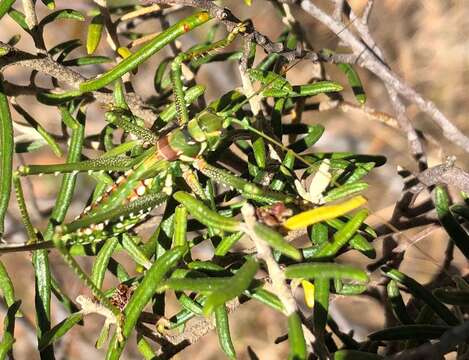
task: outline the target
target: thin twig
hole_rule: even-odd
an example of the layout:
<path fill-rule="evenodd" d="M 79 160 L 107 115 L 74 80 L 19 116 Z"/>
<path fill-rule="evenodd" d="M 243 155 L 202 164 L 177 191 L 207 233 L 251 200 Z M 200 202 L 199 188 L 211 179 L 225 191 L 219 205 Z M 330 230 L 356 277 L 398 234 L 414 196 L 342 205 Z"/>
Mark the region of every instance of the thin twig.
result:
<path fill-rule="evenodd" d="M 26 23 L 30 31 L 31 30 L 32 30 L 38 26 L 38 21 L 35 9 L 35 5 L 33 1 L 31 0 L 22 0 L 23 5 L 23 9 Z"/>
<path fill-rule="evenodd" d="M 416 104 L 423 112 L 427 113 L 442 130 L 445 137 L 452 142 L 469 152 L 469 138 L 465 135 L 438 109 L 434 103 L 426 99 L 407 84 L 396 74 L 361 40 L 355 36 L 353 32 L 349 29 L 341 22 L 334 19 L 309 0 L 301 0 L 299 3 L 303 10 L 324 24 L 332 31 L 346 44 L 350 47 L 355 54 L 360 54 L 355 63 L 366 68 L 380 78 L 386 84 L 395 90 L 398 94 L 406 99 L 406 100 Z M 334 62 L 333 56 L 326 60 Z"/>
<path fill-rule="evenodd" d="M 241 211 L 246 227 L 245 231 L 252 238 L 257 250 L 257 256 L 265 262 L 272 284 L 272 291 L 278 296 L 284 307 L 284 313 L 288 316 L 296 312 L 297 308 L 296 302 L 286 282 L 286 277 L 273 256 L 270 248 L 265 241 L 257 236 L 253 229 L 256 222 L 255 211 L 253 206 L 247 203 L 242 207 Z"/>
<path fill-rule="evenodd" d="M 9 53 L 0 59 L 0 72 L 11 66 L 22 66 L 46 74 L 72 87 L 78 87 L 80 83 L 86 80 L 82 75 L 56 62 L 50 58 L 37 56 L 20 50 L 0 42 L 0 46 L 4 47 L 9 49 Z M 138 96 L 134 94 L 128 94 L 126 98 L 133 113 L 148 122 L 154 121 L 156 111 L 153 111 L 149 105 L 145 104 L 143 100 Z M 112 100 L 112 94 L 100 91 L 95 91 L 92 96 L 101 104 L 109 104 Z M 17 88 L 13 84 L 9 84 L 9 89 L 22 89 L 27 90 L 23 87 Z M 34 92 L 34 89 L 28 89 Z"/>
<path fill-rule="evenodd" d="M 392 105 L 396 114 L 396 118 L 402 131 L 406 134 L 412 155 L 417 162 L 420 170 L 425 170 L 428 166 L 426 156 L 422 142 L 419 137 L 417 132 L 411 123 L 410 119 L 406 116 L 406 109 L 395 89 L 388 84 L 384 83 Z M 387 66 L 383 51 L 378 47 L 370 32 L 368 25 L 368 22 L 374 2 L 369 0 L 361 18 L 358 18 L 351 8 L 349 12 L 350 16 L 350 20 L 366 45 L 376 54 L 383 63 Z M 355 54 L 358 56 L 361 54 Z"/>
<path fill-rule="evenodd" d="M 233 30 L 241 21 L 231 13 L 228 9 L 220 7 L 212 1 L 208 0 L 143 0 L 142 3 L 154 3 L 167 5 L 171 4 L 187 6 L 199 8 L 208 11 L 213 18 L 215 18 L 224 24 L 229 32 Z M 245 36 L 252 36 L 255 42 L 264 49 L 268 54 L 273 52 L 278 53 L 283 51 L 283 45 L 280 43 L 274 43 L 266 36 L 257 31 L 252 27 L 242 34 Z"/>

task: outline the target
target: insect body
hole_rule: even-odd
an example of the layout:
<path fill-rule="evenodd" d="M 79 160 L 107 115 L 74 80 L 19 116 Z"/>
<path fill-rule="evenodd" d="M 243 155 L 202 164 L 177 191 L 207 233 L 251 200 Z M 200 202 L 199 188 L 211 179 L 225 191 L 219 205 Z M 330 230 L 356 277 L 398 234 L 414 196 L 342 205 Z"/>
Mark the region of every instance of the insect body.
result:
<path fill-rule="evenodd" d="M 197 46 L 184 53 L 180 53 L 172 62 L 170 71 L 178 126 L 164 135 L 158 136 L 150 130 L 137 125 L 126 104 L 121 104 L 106 113 L 106 120 L 141 140 L 141 154 L 135 157 L 105 155 L 98 159 L 66 164 L 25 166 L 18 169 L 18 175 L 73 173 L 81 171 L 93 172 L 114 171 L 126 171 L 88 206 L 76 220 L 68 224 L 57 226 L 54 239 L 69 245 L 95 242 L 127 232 L 143 220 L 156 205 L 163 203 L 172 192 L 171 181 L 174 163 L 183 162 L 190 166 L 185 168 L 183 177 L 191 189 L 203 199 L 205 198 L 196 174 L 190 168 L 194 168 L 207 177 L 236 190 L 244 197 L 269 206 L 278 202 L 291 203 L 295 201 L 295 197 L 279 192 L 267 189 L 210 164 L 203 158 L 206 154 L 216 149 L 224 137 L 225 129 L 235 123 L 260 135 L 258 131 L 246 123 L 240 123 L 237 119 L 232 117 L 249 99 L 242 100 L 242 95 L 221 112 L 214 112 L 215 106 L 209 107 L 190 120 L 183 87 L 181 66 L 183 62 L 205 56 L 230 44 L 240 32 L 246 31 L 245 23 L 239 23 L 226 38 L 212 44 Z M 288 96 L 292 94 L 300 96 L 340 90 L 340 85 L 332 82 L 305 85 L 308 91 L 303 91 L 303 86 L 291 87 L 286 80 L 277 75 L 272 82 L 270 72 L 257 71 L 253 78 L 261 82 L 264 90 L 269 86 L 277 90 L 275 96 Z M 103 79 L 114 79 L 115 74 L 121 71 L 111 70 L 104 75 L 80 85 L 79 95 L 89 91 L 94 91 L 107 84 Z M 195 16 L 194 26 L 206 20 Z M 145 51 L 143 58 L 149 57 Z M 125 99 L 122 94 L 118 98 Z M 123 89 L 116 85 L 116 89 Z"/>
<path fill-rule="evenodd" d="M 137 318 L 125 319 L 121 312 L 101 291 L 106 262 L 99 276 L 88 276 L 71 255 L 70 248 L 75 245 L 92 244 L 110 239 L 101 249 L 107 251 L 108 260 L 118 243 L 141 265 L 147 269 L 155 278 L 163 277 L 156 265 L 160 261 L 168 263 L 167 270 L 188 253 L 189 246 L 186 235 L 188 213 L 207 227 L 208 237 L 233 232 L 232 236 L 225 237 L 217 248 L 217 254 L 226 253 L 245 231 L 262 237 L 271 247 L 294 260 L 302 259 L 301 252 L 288 243 L 275 231 L 261 224 L 249 229 L 237 219 L 227 217 L 217 213 L 213 183 L 218 183 L 234 190 L 236 195 L 262 205 L 295 204 L 299 200 L 297 196 L 267 188 L 212 164 L 207 160 L 212 153 L 220 148 L 221 142 L 233 143 L 238 136 L 248 133 L 251 143 L 261 136 L 285 151 L 289 149 L 257 129 L 246 119 L 240 120 L 235 117 L 249 100 L 236 91 L 228 94 L 228 105 L 224 105 L 224 98 L 218 99 L 194 117 L 190 118 L 184 91 L 182 79 L 181 63 L 208 54 L 231 43 L 236 35 L 245 29 L 245 24 L 239 24 L 227 38 L 212 44 L 194 48 L 188 52 L 179 54 L 173 61 L 171 67 L 171 80 L 173 88 L 176 127 L 161 135 L 138 125 L 139 121 L 128 109 L 121 84 L 115 86 L 116 107 L 107 111 L 105 118 L 111 125 L 108 139 L 102 142 L 107 152 L 98 159 L 63 164 L 23 166 L 19 168 L 15 177 L 15 184 L 25 225 L 30 236 L 36 243 L 14 249 L 9 251 L 35 250 L 54 246 L 61 252 L 65 261 L 92 292 L 98 301 L 115 316 L 117 344 L 128 337 L 130 329 L 135 325 Z M 71 223 L 63 223 L 67 205 L 61 217 L 52 222 L 44 242 L 38 242 L 34 229 L 28 217 L 18 175 L 74 173 L 84 171 L 91 173 L 108 171 L 122 173 L 103 190 L 101 185 L 96 187 L 93 202 Z M 150 256 L 145 254 L 132 234 L 132 229 L 143 221 L 153 208 L 165 202 L 171 196 L 186 210 L 175 213 L 173 223 L 175 227 L 171 250 L 167 252 L 152 264 Z M 259 93 L 273 97 L 295 97 L 340 90 L 340 85 L 328 82 L 289 88 L 287 80 L 277 76 L 271 81 L 268 73 L 262 71 L 250 77 L 261 82 L 264 87 Z M 81 96 L 88 91 L 95 91 L 123 74 L 121 68 L 84 83 L 72 96 Z M 114 147 L 112 141 L 113 127 L 118 127 L 138 139 Z M 199 200 L 183 190 L 173 178 L 182 175 L 186 183 Z M 148 295 L 140 310 L 152 296 L 152 286 L 145 286 Z M 130 70 L 136 63 L 123 60 L 123 66 Z M 273 94 L 262 92 L 268 85 L 274 87 Z M 265 147 L 262 143 L 263 157 L 261 169 L 266 163 Z M 207 179 L 202 185 L 199 181 L 200 174 Z M 194 25 L 206 19 L 195 18 Z M 81 147 L 73 161 L 79 160 Z M 71 202 L 73 186 L 67 197 Z M 138 301 L 132 297 L 128 304 Z M 142 58 L 149 57 L 146 52 Z M 3 247 L 0 252 L 8 251 Z"/>
<path fill-rule="evenodd" d="M 122 175 L 99 197 L 73 222 L 58 229 L 63 241 L 74 243 L 86 243 L 102 240 L 112 235 L 116 235 L 129 230 L 144 219 L 154 206 L 166 200 L 167 195 L 163 194 L 156 198 L 153 206 L 144 207 L 145 202 L 138 204 L 137 200 L 148 195 L 154 196 L 161 190 L 161 184 L 168 175 L 170 163 L 179 160 L 191 162 L 206 150 L 215 148 L 219 142 L 223 131 L 221 118 L 209 111 L 204 111 L 194 119 L 190 120 L 186 127 L 177 128 L 158 139 L 154 145 L 143 153 L 133 167 Z M 97 223 L 97 217 L 101 213 L 112 213 L 116 213 L 113 218 Z M 117 210 L 130 208 L 135 208 L 127 214 L 120 214 Z M 23 168 L 21 172 L 28 172 L 28 168 Z M 127 120 L 119 119 L 121 123 Z M 48 172 L 53 171 L 49 167 Z M 170 193 L 171 189 L 165 191 Z"/>

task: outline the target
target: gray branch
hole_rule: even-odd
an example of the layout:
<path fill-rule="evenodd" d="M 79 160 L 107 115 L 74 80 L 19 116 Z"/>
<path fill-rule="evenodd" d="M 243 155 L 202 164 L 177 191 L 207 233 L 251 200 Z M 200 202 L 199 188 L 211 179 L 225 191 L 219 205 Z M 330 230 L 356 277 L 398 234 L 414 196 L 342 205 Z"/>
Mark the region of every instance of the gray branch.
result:
<path fill-rule="evenodd" d="M 469 138 L 460 131 L 436 106 L 433 102 L 426 99 L 407 84 L 380 59 L 375 52 L 376 49 L 370 49 L 361 39 L 357 38 L 351 30 L 347 28 L 344 23 L 335 19 L 323 11 L 310 0 L 300 0 L 299 3 L 303 10 L 324 24 L 332 31 L 346 44 L 351 48 L 355 55 L 359 55 L 356 60 L 357 64 L 369 70 L 377 76 L 388 86 L 395 90 L 397 93 L 408 101 L 414 103 L 424 112 L 428 114 L 431 118 L 442 130 L 445 137 L 452 142 L 469 152 Z"/>
<path fill-rule="evenodd" d="M 87 80 L 82 75 L 60 64 L 49 57 L 40 55 L 40 56 L 30 54 L 0 42 L 0 47 L 8 53 L 0 59 L 0 72 L 2 72 L 7 68 L 13 66 L 19 66 L 31 69 L 45 74 L 60 81 L 73 88 L 77 88 L 81 82 Z M 138 96 L 134 94 L 127 94 L 126 99 L 133 113 L 148 122 L 154 121 L 155 117 L 155 112 Z M 112 94 L 104 91 L 94 91 L 93 96 L 99 103 L 108 104 L 112 102 Z M 8 91 L 16 87 L 12 84 L 7 91 L 7 95 L 11 95 Z M 36 92 L 40 89 L 28 89 L 32 92 Z"/>

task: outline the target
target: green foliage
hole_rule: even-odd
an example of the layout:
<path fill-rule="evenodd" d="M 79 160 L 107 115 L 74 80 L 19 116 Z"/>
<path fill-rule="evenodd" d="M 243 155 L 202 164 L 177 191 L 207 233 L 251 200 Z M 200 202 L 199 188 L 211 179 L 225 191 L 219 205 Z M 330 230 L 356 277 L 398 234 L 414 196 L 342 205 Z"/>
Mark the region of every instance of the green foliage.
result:
<path fill-rule="evenodd" d="M 283 57 L 276 52 L 255 60 L 255 51 L 244 52 L 236 39 L 249 31 L 249 23 L 239 22 L 224 39 L 215 41 L 219 24 L 206 12 L 193 13 L 150 38 L 138 50 L 125 48 L 129 54 L 118 60 L 119 49 L 112 55 L 103 35 L 117 29 L 123 17 L 143 8 L 139 5 L 115 3 L 85 15 L 73 9 L 55 10 L 55 1 L 43 0 L 48 12 L 35 29 L 28 29 L 27 18 L 11 0 L 0 0 L 0 20 L 6 13 L 41 47 L 42 35 L 58 20 L 78 21 L 86 28 L 86 41 L 71 38 L 47 50 L 46 61 L 59 70 L 108 69 L 87 80 L 78 76 L 62 91 L 42 91 L 37 94 L 38 106 L 53 106 L 60 116 L 63 137 L 48 132 L 40 113 L 33 117 L 16 105 L 16 110 L 27 122 L 28 139 L 15 137 L 6 88 L 0 74 L 0 235 L 4 235 L 4 221 L 10 205 L 10 192 L 14 186 L 28 242 L 22 246 L 0 246 L 0 254 L 32 249 L 38 346 L 41 358 L 53 358 L 55 344 L 94 313 L 106 317 L 95 347 L 106 347 L 106 359 L 118 359 L 136 332 L 138 349 L 146 360 L 159 355 L 151 339 L 168 336 L 168 330 L 191 330 L 189 319 L 213 316 L 221 351 L 232 360 L 237 356 L 230 332 L 229 312 L 248 300 L 271 308 L 288 330 L 289 359 L 306 360 L 312 347 L 305 337 L 305 327 L 315 334 L 320 357 L 328 353 L 336 359 L 381 359 L 379 347 L 391 340 L 400 348 L 439 337 L 462 322 L 457 316 L 467 301 L 469 292 L 462 279 L 457 289 L 436 289 L 434 293 L 402 272 L 388 266 L 381 267 L 383 277 L 390 278 L 385 291 L 399 325 L 371 333 L 365 343 L 359 343 L 351 336 L 340 332 L 329 313 L 329 304 L 334 295 L 359 296 L 366 292 L 371 276 L 359 265 L 347 265 L 337 258 L 344 253 L 361 253 L 370 258 L 377 256 L 373 241 L 378 235 L 366 222 L 369 209 L 361 209 L 368 201 L 361 193 L 369 187 L 364 176 L 387 161 L 381 156 L 341 152 L 321 153 L 314 147 L 326 130 L 322 123 L 290 123 L 287 117 L 317 96 L 335 99 L 344 88 L 328 74 L 323 79 L 291 84 Z M 21 177 L 46 174 L 63 175 L 46 227 L 37 230 L 31 222 L 21 184 Z M 131 75 L 161 49 L 180 38 L 185 47 L 184 35 L 198 27 L 208 28 L 207 21 L 212 20 L 206 40 L 152 66 L 154 97 L 144 100 L 129 91 L 138 79 Z M 226 94 L 218 94 L 210 104 L 205 103 L 204 93 L 212 84 L 197 84 L 199 70 L 218 62 L 240 61 L 249 68 L 242 74 L 244 89 L 235 84 Z M 435 204 L 439 220 L 464 256 L 469 256 L 468 234 L 462 223 L 469 220 L 467 204 L 450 205 L 448 195 L 442 187 L 435 188 Z M 0 349 L 0 358 L 14 351 L 16 316 L 21 316 L 20 303 L 4 262 L 0 262 L 0 291 L 7 309 Z M 59 250 L 65 262 L 91 292 L 93 300 L 83 296 L 71 301 L 53 276 L 47 248 Z M 15 152 L 34 153 L 43 148 L 64 159 L 59 164 L 25 164 L 14 170 L 12 160 Z M 312 322 L 301 313 L 301 301 L 293 297 L 297 284 L 308 279 L 315 283 L 307 295 L 315 302 Z M 105 103 L 102 131 L 89 135 L 87 105 L 93 101 Z M 363 105 L 367 98 L 357 71 L 349 64 L 338 64 L 353 90 L 357 101 Z M 76 220 L 69 221 L 70 209 L 78 192 L 89 194 L 89 203 Z M 413 315 L 401 294 L 400 286 L 427 307 L 420 319 Z M 207 261 L 194 258 L 191 249 L 205 240 L 215 249 Z M 65 319 L 54 325 L 52 295 L 62 303 L 68 312 Z M 288 25 L 280 40 L 286 48 L 295 48 L 297 33 Z M 170 314 L 165 299 L 167 293 L 175 293 L 180 311 Z M 15 57 L 14 40 L 0 47 L 0 57 Z M 74 255 L 86 256 L 92 263 L 90 275 L 81 268 Z M 296 231 L 309 236 L 309 245 L 288 238 Z M 155 329 L 145 331 L 147 318 L 158 319 Z M 94 182 L 77 182 L 78 173 L 88 175 Z M 213 55 L 231 44 L 237 51 Z M 141 39 L 145 35 L 130 31 L 126 38 Z M 438 320 L 419 323 L 428 313 Z M 70 53 L 79 49 L 84 55 L 70 58 Z M 153 210 L 159 206 L 165 210 L 159 218 Z M 242 239 L 251 241 L 249 248 L 239 244 Z M 128 262 L 121 262 L 119 254 L 126 254 Z M 313 181 L 307 191 L 304 180 Z M 189 70 L 195 77 L 184 78 Z M 228 160 L 237 159 L 237 168 Z M 112 286 L 103 280 L 109 275 Z"/>

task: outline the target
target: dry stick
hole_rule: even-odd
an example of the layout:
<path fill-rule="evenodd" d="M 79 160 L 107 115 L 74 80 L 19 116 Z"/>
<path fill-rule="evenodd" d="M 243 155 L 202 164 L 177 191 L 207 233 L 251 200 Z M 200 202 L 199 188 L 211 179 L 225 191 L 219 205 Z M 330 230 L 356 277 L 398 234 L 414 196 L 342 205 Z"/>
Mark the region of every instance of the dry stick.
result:
<path fill-rule="evenodd" d="M 131 29 L 135 29 L 139 25 L 151 18 L 151 19 L 169 15 L 176 13 L 180 11 L 182 7 L 178 6 L 174 6 L 170 7 L 161 7 L 162 9 L 158 11 L 146 14 L 146 15 L 138 17 L 134 17 L 129 19 L 124 19 L 124 16 L 118 19 L 117 20 L 117 33 L 120 34 L 127 31 Z"/>
<path fill-rule="evenodd" d="M 396 248 L 392 249 L 392 253 L 400 253 L 406 251 L 409 247 L 413 246 L 418 242 L 424 239 L 429 235 L 435 231 L 441 228 L 441 226 L 436 224 L 431 224 L 427 225 L 424 225 L 422 230 L 408 239 L 410 240 L 399 244 Z M 409 230 L 414 230 L 414 228 L 406 229 L 400 232 L 403 233 Z M 379 240 L 382 236 L 380 236 L 373 240 L 375 241 Z M 395 233 L 394 233 L 393 236 L 400 235 Z M 384 236 L 390 236 L 388 234 Z"/>
<path fill-rule="evenodd" d="M 333 25 L 328 27 L 337 34 L 345 42 L 350 46 L 355 53 L 361 54 L 361 65 L 366 67 L 371 71 L 376 73 L 384 81 L 391 79 L 390 85 L 397 84 L 396 90 L 400 91 L 401 95 L 406 95 L 406 91 L 414 94 L 423 101 L 425 100 L 387 68 L 385 64 L 359 40 L 350 32 L 343 23 L 334 20 L 315 6 L 300 0 L 301 6 L 308 12 L 312 11 L 308 7 L 308 5 L 319 14 L 316 17 L 328 26 L 330 21 Z M 211 1 L 205 0 L 145 0 L 144 3 L 174 4 L 185 6 L 197 7 L 205 10 L 224 24 L 229 30 L 241 22 L 227 10 L 220 7 Z M 254 41 L 268 52 L 275 52 L 280 53 L 290 61 L 299 58 L 311 59 L 313 61 L 317 60 L 317 55 L 310 51 L 303 52 L 299 55 L 297 51 L 287 52 L 282 52 L 282 48 L 281 44 L 274 44 L 268 38 L 251 28 L 243 34 L 246 36 L 252 34 Z M 466 148 L 469 150 L 469 140 L 445 118 L 449 126 L 442 126 L 446 137 L 454 133 L 456 137 L 465 139 Z M 356 55 L 340 55 L 332 60 L 338 62 L 352 62 L 356 61 Z M 366 10 L 364 19 L 368 18 L 371 11 L 371 3 L 369 3 Z M 294 3 L 295 1 L 288 0 L 278 2 L 285 3 Z M 380 75 L 376 69 L 382 70 L 383 76 Z M 277 51 L 273 45 L 279 45 Z M 453 133 L 448 130 L 454 129 Z M 398 230 L 393 227 L 394 232 Z M 453 140 L 459 144 L 457 140 Z M 443 117 L 445 116 L 439 112 Z"/>
<path fill-rule="evenodd" d="M 414 158 L 417 162 L 419 166 L 419 170 L 423 171 L 428 167 L 427 162 L 427 157 L 425 153 L 423 145 L 415 129 L 412 125 L 410 120 L 406 114 L 406 109 L 395 89 L 388 84 L 384 83 L 396 115 L 396 117 L 402 130 L 407 136 L 411 151 Z M 370 33 L 368 25 L 368 20 L 372 10 L 374 2 L 372 1 L 368 1 L 364 13 L 360 19 L 355 14 L 351 8 L 350 11 L 350 20 L 360 35 L 362 39 L 366 44 L 380 59 L 387 67 L 383 51 L 377 45 Z M 358 58 L 361 54 L 355 54 Z"/>
<path fill-rule="evenodd" d="M 25 16 L 25 20 L 29 30 L 33 30 L 38 25 L 38 21 L 37 16 L 35 10 L 35 5 L 33 1 L 31 0 L 22 0 L 23 5 L 23 9 Z"/>
<path fill-rule="evenodd" d="M 8 48 L 11 51 L 5 56 L 0 59 L 0 72 L 11 66 L 20 66 L 32 69 L 50 76 L 72 87 L 78 87 L 80 83 L 86 80 L 82 75 L 62 65 L 47 57 L 39 57 L 17 49 L 1 42 L 0 46 Z M 138 116 L 149 122 L 153 121 L 156 112 L 152 111 L 149 106 L 144 103 L 138 95 L 129 94 L 126 99 L 133 113 Z M 94 91 L 93 95 L 97 101 L 103 104 L 108 104 L 112 102 L 112 94 L 98 91 Z"/>
<path fill-rule="evenodd" d="M 245 232 L 252 238 L 257 250 L 257 256 L 265 262 L 270 277 L 272 282 L 272 291 L 278 296 L 284 307 L 284 312 L 287 317 L 297 311 L 296 301 L 286 283 L 286 278 L 273 256 L 270 248 L 264 240 L 258 237 L 254 231 L 254 227 L 256 223 L 255 211 L 253 206 L 247 203 L 242 207 L 241 211 L 246 227 Z"/>
<path fill-rule="evenodd" d="M 319 8 L 310 1 L 305 0 L 301 0 L 300 4 L 303 9 L 315 18 L 320 21 L 336 34 L 345 43 L 351 48 L 355 55 L 359 54 L 358 58 L 354 60 L 360 65 L 366 68 L 379 77 L 385 84 L 397 113 L 397 118 L 404 131 L 408 133 L 408 138 L 412 151 L 418 160 L 421 169 L 426 167 L 426 162 L 424 155 L 423 148 L 414 129 L 408 120 L 405 114 L 405 108 L 398 97 L 397 93 L 408 100 L 417 104 L 421 110 L 429 114 L 433 119 L 442 129 L 445 137 L 456 144 L 469 151 L 469 139 L 454 126 L 436 107 L 432 102 L 425 99 L 419 94 L 405 83 L 394 73 L 390 69 L 383 61 L 381 52 L 374 42 L 370 34 L 365 20 L 360 20 L 354 24 L 358 31 L 362 36 L 364 41 L 368 41 L 366 44 L 357 38 L 350 30 L 345 27 L 343 23 L 334 19 Z M 393 219 L 397 218 L 400 207 L 401 209 L 401 200 L 405 201 L 404 196 L 397 204 Z M 370 3 L 365 13 L 365 19 L 369 16 L 371 5 Z M 423 249 L 419 249 L 420 252 L 424 253 Z"/>
<path fill-rule="evenodd" d="M 427 187 L 443 183 L 449 185 L 453 186 L 464 192 L 469 194 L 469 174 L 460 168 L 456 167 L 451 164 L 441 164 L 434 167 L 428 169 L 424 171 L 417 175 L 418 180 L 423 184 L 422 187 L 424 186 Z"/>
<path fill-rule="evenodd" d="M 229 9 L 223 8 L 217 5 L 211 0 L 141 0 L 142 3 L 146 4 L 155 3 L 165 5 L 188 6 L 203 9 L 210 13 L 211 16 L 224 24 L 228 32 L 232 31 L 234 27 L 238 25 L 241 21 L 230 12 Z M 306 59 L 316 63 L 320 57 L 313 51 L 295 50 L 287 51 L 286 52 L 282 43 L 273 43 L 267 36 L 257 31 L 251 25 L 247 30 L 240 35 L 247 37 L 248 36 L 252 36 L 254 42 L 265 50 L 266 53 L 278 53 L 289 62 L 291 62 L 297 59 Z M 289 3 L 292 1 L 278 1 L 281 3 Z"/>
<path fill-rule="evenodd" d="M 153 3 L 168 5 L 171 4 L 194 7 L 208 11 L 213 18 L 215 18 L 224 24 L 229 32 L 233 30 L 241 21 L 232 14 L 228 9 L 220 7 L 211 0 L 142 0 L 141 2 L 146 4 Z M 268 53 L 274 52 L 278 53 L 283 50 L 283 45 L 280 43 L 274 43 L 266 36 L 257 31 L 251 27 L 241 34 L 245 36 L 252 36 L 254 41 Z"/>
<path fill-rule="evenodd" d="M 271 249 L 265 241 L 257 236 L 254 231 L 254 227 L 256 223 L 256 219 L 254 207 L 247 202 L 241 209 L 242 216 L 244 221 L 245 231 L 250 237 L 254 243 L 257 251 L 257 257 L 263 260 L 267 267 L 267 270 L 272 283 L 272 290 L 277 296 L 282 303 L 284 308 L 284 315 L 289 316 L 299 311 L 294 297 L 290 289 L 287 284 L 285 274 L 273 257 Z M 319 354 L 321 359 L 329 359 L 331 354 L 327 354 L 327 349 L 319 344 L 316 344 L 315 348 L 317 352 L 324 352 Z M 308 340 L 314 343 L 316 342 L 316 337 L 310 332 L 308 328 L 303 325 L 303 329 L 307 329 Z"/>
<path fill-rule="evenodd" d="M 120 19 L 120 21 L 126 21 L 142 16 L 150 14 L 156 12 L 160 11 L 162 8 L 161 6 L 155 4 L 147 7 L 139 8 L 131 12 L 124 14 Z"/>
<path fill-rule="evenodd" d="M 153 330 L 149 335 L 150 338 L 156 342 L 162 345 L 157 354 L 159 360 L 167 359 L 171 359 L 175 355 L 183 350 L 187 347 L 196 343 L 203 337 L 208 334 L 211 330 L 215 329 L 215 323 L 212 319 L 201 316 L 187 323 L 182 333 L 173 334 L 169 333 L 162 334 Z M 226 306 L 228 313 L 232 313 L 238 309 L 240 305 L 239 300 L 236 298 L 227 303 Z M 142 330 L 141 326 L 138 330 Z"/>
<path fill-rule="evenodd" d="M 341 21 L 341 17 L 344 10 L 345 0 L 333 0 L 335 4 L 334 7 L 333 16 L 337 21 Z"/>
<path fill-rule="evenodd" d="M 334 19 L 308 0 L 301 0 L 300 5 L 302 9 L 325 25 L 332 31 L 345 43 L 349 46 L 355 54 L 361 54 L 356 63 L 366 68 L 395 90 L 407 100 L 416 104 L 421 110 L 429 115 L 433 120 L 443 131 L 443 135 L 449 140 L 469 152 L 469 138 L 462 133 L 436 106 L 434 103 L 426 99 L 408 85 L 379 59 L 375 53 L 369 49 L 365 43 L 360 40 L 341 22 Z M 333 55 L 331 61 L 335 60 Z M 341 61 L 346 60 L 342 58 Z"/>

